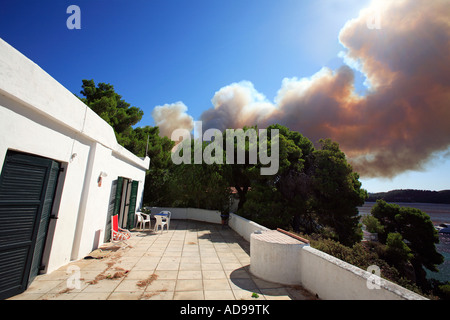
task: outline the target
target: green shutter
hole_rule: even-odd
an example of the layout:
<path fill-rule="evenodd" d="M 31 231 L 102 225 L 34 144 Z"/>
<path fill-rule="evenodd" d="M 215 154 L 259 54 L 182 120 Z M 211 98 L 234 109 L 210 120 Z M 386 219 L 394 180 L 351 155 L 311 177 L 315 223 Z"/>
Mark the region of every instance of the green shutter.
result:
<path fill-rule="evenodd" d="M 123 178 L 119 177 L 120 178 L 118 179 L 113 181 L 112 183 L 110 197 L 108 208 L 108 211 L 106 221 L 104 237 L 104 241 L 105 243 L 110 241 L 111 237 L 111 218 L 114 214 L 116 211 L 116 206 L 118 209 L 120 202 L 120 190 L 119 193 L 119 197 L 117 194 L 117 190 L 119 187 L 119 180 L 121 178 L 123 182 Z M 120 183 L 121 187 L 123 183 Z M 118 202 L 119 200 L 119 204 L 115 204 Z"/>
<path fill-rule="evenodd" d="M 114 215 L 119 214 L 121 202 L 121 197 L 123 185 L 123 177 L 118 177 L 117 184 L 114 209 L 113 214 Z"/>
<path fill-rule="evenodd" d="M 43 205 L 36 242 L 33 257 L 30 273 L 29 280 L 30 284 L 38 274 L 41 266 L 41 261 L 46 239 L 51 214 L 52 210 L 54 197 L 60 169 L 60 164 L 52 160 L 49 171 L 49 177 L 47 187 L 46 187 Z"/>
<path fill-rule="evenodd" d="M 8 151 L 0 178 L 0 299 L 23 292 L 38 273 L 47 234 L 48 227 L 59 171 L 59 164 L 53 160 L 31 155 Z"/>
<path fill-rule="evenodd" d="M 128 214 L 127 225 L 127 229 L 130 229 L 134 228 L 135 218 L 136 202 L 139 182 L 137 181 L 132 181 L 129 209 Z"/>

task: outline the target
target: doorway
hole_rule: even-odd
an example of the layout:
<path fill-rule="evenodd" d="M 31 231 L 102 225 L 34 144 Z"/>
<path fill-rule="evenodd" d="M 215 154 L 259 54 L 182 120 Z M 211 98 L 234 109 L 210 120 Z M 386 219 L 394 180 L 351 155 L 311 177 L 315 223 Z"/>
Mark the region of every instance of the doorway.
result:
<path fill-rule="evenodd" d="M 125 177 L 118 177 L 112 184 L 107 220 L 105 230 L 111 230 L 111 216 L 118 214 L 119 227 L 127 229 L 133 229 L 135 226 L 135 216 L 137 196 L 139 182 Z M 105 232 L 105 242 L 109 241 L 111 237 L 111 232 Z"/>

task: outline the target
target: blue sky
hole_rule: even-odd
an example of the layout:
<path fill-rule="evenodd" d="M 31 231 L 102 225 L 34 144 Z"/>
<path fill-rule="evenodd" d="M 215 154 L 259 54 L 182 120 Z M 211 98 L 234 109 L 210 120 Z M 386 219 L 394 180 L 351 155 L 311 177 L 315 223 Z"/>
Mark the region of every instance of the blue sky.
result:
<path fill-rule="evenodd" d="M 211 106 L 211 99 L 215 92 L 225 85 L 243 80 L 250 80 L 257 89 L 271 99 L 275 97 L 284 77 L 308 76 L 318 71 L 325 65 L 333 67 L 343 63 L 336 55 L 342 48 L 337 40 L 338 31 L 347 20 L 358 13 L 359 7 L 327 6 L 327 2 L 337 3 L 337 1 L 263 0 L 230 1 L 218 0 L 173 1 L 123 0 L 102 1 L 98 0 L 80 1 L 35 1 L 5 0 L 0 7 L 0 34 L 2 38 L 36 63 L 72 92 L 78 93 L 81 88 L 81 79 L 93 79 L 97 82 L 110 82 L 127 101 L 143 109 L 145 114 L 142 124 L 146 125 L 152 122 L 150 111 L 157 105 L 182 101 L 189 107 L 189 113 L 197 119 L 203 110 Z M 70 30 L 66 29 L 67 7 L 71 4 L 77 4 L 81 10 L 81 30 Z"/>
<path fill-rule="evenodd" d="M 188 108 L 188 112 L 195 120 L 199 119 L 202 112 L 211 107 L 211 99 L 219 89 L 232 83 L 247 80 L 252 82 L 256 89 L 272 101 L 275 97 L 284 78 L 311 76 L 325 66 L 336 70 L 344 61 L 337 55 L 344 49 L 338 40 L 339 32 L 346 22 L 357 15 L 369 2 L 364 0 L 238 0 L 197 0 L 193 1 L 155 0 L 135 0 L 37 1 L 3 0 L 0 4 L 0 37 L 33 61 L 73 93 L 80 94 L 82 79 L 93 79 L 97 82 L 111 83 L 127 102 L 144 110 L 144 117 L 138 126 L 153 125 L 151 112 L 155 106 L 182 101 Z M 363 187 L 372 192 L 384 191 L 396 188 L 409 188 L 438 190 L 450 188 L 448 180 L 450 165 L 448 158 L 440 157 L 432 163 L 426 172 L 402 174 L 393 180 L 363 179 Z M 69 30 L 66 26 L 67 15 L 66 10 L 70 4 L 77 4 L 81 10 L 81 30 Z M 363 77 L 357 73 L 355 84 L 359 92 L 364 92 Z"/>

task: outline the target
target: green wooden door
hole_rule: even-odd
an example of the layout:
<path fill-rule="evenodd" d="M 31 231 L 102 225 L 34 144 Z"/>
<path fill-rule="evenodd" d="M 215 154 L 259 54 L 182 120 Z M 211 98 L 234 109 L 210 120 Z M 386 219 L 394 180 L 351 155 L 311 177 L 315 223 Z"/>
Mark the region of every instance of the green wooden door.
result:
<path fill-rule="evenodd" d="M 47 184 L 45 188 L 45 193 L 43 197 L 42 211 L 40 219 L 39 224 L 36 240 L 30 272 L 29 279 L 30 284 L 38 274 L 40 268 L 42 264 L 41 262 L 42 256 L 44 250 L 47 233 L 51 215 L 58 178 L 60 170 L 60 164 L 57 162 L 49 160 L 51 161 L 48 174 L 48 180 Z"/>
<path fill-rule="evenodd" d="M 23 292 L 38 273 L 41 265 L 41 260 L 47 234 L 48 227 L 59 171 L 59 164 L 53 160 L 21 153 L 8 151 L 5 160 L 0 178 L 0 300 Z"/>
<path fill-rule="evenodd" d="M 119 214 L 119 213 L 121 202 L 123 183 L 123 177 L 118 177 L 117 182 L 116 194 L 115 198 L 115 202 L 114 206 L 113 215 Z"/>
<path fill-rule="evenodd" d="M 111 229 L 112 225 L 111 216 L 118 214 L 120 206 L 121 196 L 123 184 L 123 178 L 118 176 L 118 179 L 112 182 L 112 184 L 108 209 L 107 217 L 106 221 L 105 230 L 104 242 L 109 242 L 111 238 Z"/>
<path fill-rule="evenodd" d="M 111 236 L 111 215 L 117 215 L 122 216 L 119 220 L 119 226 L 124 228 L 131 229 L 135 227 L 135 214 L 139 181 L 131 181 L 127 178 L 119 177 L 114 183 L 113 181 L 108 212 L 105 230 L 105 242 L 109 241 Z M 132 187 L 128 187 L 130 183 Z M 121 222 L 121 221 L 123 221 L 123 226 Z"/>
<path fill-rule="evenodd" d="M 135 227 L 135 217 L 136 205 L 137 195 L 139 183 L 138 181 L 132 181 L 129 207 L 128 210 L 127 229 L 131 229 Z"/>

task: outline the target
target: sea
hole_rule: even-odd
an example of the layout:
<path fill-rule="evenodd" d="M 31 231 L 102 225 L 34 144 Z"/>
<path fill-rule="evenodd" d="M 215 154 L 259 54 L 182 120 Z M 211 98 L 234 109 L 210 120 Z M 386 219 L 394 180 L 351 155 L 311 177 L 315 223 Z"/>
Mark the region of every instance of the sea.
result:
<path fill-rule="evenodd" d="M 429 215 L 432 222 L 435 226 L 442 224 L 450 225 L 450 204 L 417 203 L 389 202 L 397 204 L 403 207 L 411 207 L 419 209 Z M 439 244 L 436 244 L 436 248 L 439 253 L 444 256 L 444 262 L 440 265 L 438 265 L 439 272 L 432 272 L 427 269 L 427 278 L 442 281 L 450 281 L 450 236 L 439 235 Z M 361 215 L 370 214 L 371 208 L 377 203 L 373 202 L 366 202 L 364 205 L 358 208 Z"/>

